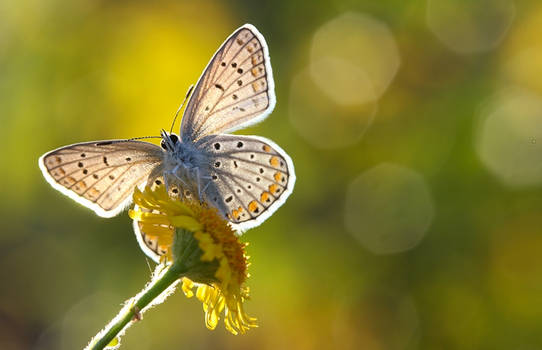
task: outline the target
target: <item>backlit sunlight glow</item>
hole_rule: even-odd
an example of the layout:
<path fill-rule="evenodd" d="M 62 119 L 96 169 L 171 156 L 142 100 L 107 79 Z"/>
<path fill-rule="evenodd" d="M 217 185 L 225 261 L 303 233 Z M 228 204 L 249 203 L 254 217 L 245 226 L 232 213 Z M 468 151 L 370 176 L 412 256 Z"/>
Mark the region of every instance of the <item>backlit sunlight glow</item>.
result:
<path fill-rule="evenodd" d="M 449 49 L 460 54 L 472 54 L 487 51 L 495 48 L 503 39 L 510 27 L 515 15 L 515 0 L 492 0 L 470 1 L 444 0 L 428 0 L 426 15 L 428 27 L 439 40 Z"/>
<path fill-rule="evenodd" d="M 300 71 L 293 79 L 290 88 L 289 113 L 290 121 L 300 136 L 316 148 L 325 149 L 339 148 L 349 146 L 359 141 L 372 122 L 378 108 L 377 101 L 372 101 L 361 105 L 341 106 L 319 89 L 312 79 L 307 69 Z"/>
<path fill-rule="evenodd" d="M 352 182 L 348 189 L 345 206 L 345 225 L 350 234 L 358 240 L 360 244 L 370 251 L 377 254 L 391 254 L 410 250 L 419 244 L 430 226 L 433 219 L 435 208 L 430 189 L 423 177 L 415 171 L 405 167 L 389 163 L 383 163 L 365 171 Z"/>
<path fill-rule="evenodd" d="M 360 105 L 378 99 L 386 90 L 397 73 L 400 63 L 400 57 L 394 37 L 385 23 L 368 15 L 360 13 L 348 12 L 337 17 L 321 26 L 314 35 L 310 53 L 310 69 L 311 75 L 318 87 L 339 105 Z"/>
<path fill-rule="evenodd" d="M 515 88 L 509 88 L 496 95 L 481 112 L 479 126 L 476 133 L 476 150 L 482 162 L 490 172 L 506 185 L 514 187 L 522 187 L 542 184 L 542 164 L 539 159 L 542 152 L 542 97 L 528 90 Z"/>

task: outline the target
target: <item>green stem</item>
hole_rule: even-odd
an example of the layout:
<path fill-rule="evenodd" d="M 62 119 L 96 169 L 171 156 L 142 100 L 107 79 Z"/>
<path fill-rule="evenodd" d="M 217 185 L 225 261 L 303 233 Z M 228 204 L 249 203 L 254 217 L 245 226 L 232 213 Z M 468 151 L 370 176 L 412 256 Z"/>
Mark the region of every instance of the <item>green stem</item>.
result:
<path fill-rule="evenodd" d="M 201 259 L 202 252 L 192 232 L 186 230 L 178 227 L 175 232 L 172 248 L 173 262 L 162 275 L 153 279 L 149 285 L 143 291 L 129 301 L 132 306 L 128 307 L 125 306 L 113 320 L 106 326 L 105 330 L 99 333 L 91 342 L 86 349 L 95 350 L 101 350 L 108 346 L 114 339 L 118 339 L 132 322 L 140 319 L 141 313 L 148 306 L 182 276 L 212 276 L 218 267 L 218 261 L 206 262 L 202 262 Z"/>
<path fill-rule="evenodd" d="M 103 349 L 110 344 L 113 339 L 131 322 L 138 319 L 140 310 L 141 311 L 177 280 L 186 270 L 185 266 L 180 263 L 173 263 L 162 276 L 155 281 L 152 282 L 152 285 L 146 288 L 146 292 L 139 296 L 125 314 L 121 317 L 113 324 L 109 326 L 109 330 L 99 339 L 97 339 L 90 349 L 95 350 L 99 350 Z"/>

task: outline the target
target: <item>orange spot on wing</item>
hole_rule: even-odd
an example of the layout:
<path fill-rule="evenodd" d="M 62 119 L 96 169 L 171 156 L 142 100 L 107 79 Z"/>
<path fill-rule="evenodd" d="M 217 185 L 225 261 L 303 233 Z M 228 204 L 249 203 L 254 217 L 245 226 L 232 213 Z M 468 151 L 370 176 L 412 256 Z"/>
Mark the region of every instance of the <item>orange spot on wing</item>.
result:
<path fill-rule="evenodd" d="M 269 190 L 271 193 L 275 193 L 277 191 L 278 187 L 276 184 L 272 184 L 269 186 Z"/>
<path fill-rule="evenodd" d="M 62 168 L 58 168 L 53 170 L 52 169 L 51 173 L 53 176 L 54 177 L 57 179 L 65 175 L 66 173 Z"/>
<path fill-rule="evenodd" d="M 100 195 L 100 191 L 95 188 L 91 188 L 87 193 L 90 199 L 94 199 L 98 197 Z"/>
<path fill-rule="evenodd" d="M 279 158 L 275 156 L 271 157 L 269 161 L 270 165 L 272 165 L 274 167 L 278 167 L 279 163 Z"/>
<path fill-rule="evenodd" d="M 264 144 L 263 149 L 265 152 L 269 152 L 271 151 L 271 147 L 267 145 L 265 145 Z"/>
<path fill-rule="evenodd" d="M 155 249 L 157 242 L 157 238 L 156 236 L 146 235 L 145 240 L 145 242 L 150 248 Z M 139 222 L 140 230 L 141 230 L 143 225 L 140 223 Z"/>
<path fill-rule="evenodd" d="M 268 192 L 263 192 L 261 195 L 261 202 L 267 202 L 270 198 L 270 193 Z"/>
<path fill-rule="evenodd" d="M 64 177 L 63 184 L 66 185 L 72 185 L 76 183 L 76 179 L 70 176 L 69 176 L 65 178 Z"/>
<path fill-rule="evenodd" d="M 274 175 L 274 177 L 275 181 L 279 182 L 282 179 L 283 175 L 282 173 L 278 172 L 277 171 Z"/>
<path fill-rule="evenodd" d="M 252 87 L 254 91 L 254 92 L 258 92 L 261 88 L 257 82 L 253 82 L 255 83 L 252 83 Z"/>
<path fill-rule="evenodd" d="M 164 255 L 166 254 L 168 250 L 168 246 L 164 245 L 160 245 L 158 248 L 157 253 L 160 255 Z"/>
<path fill-rule="evenodd" d="M 250 212 L 254 212 L 258 207 L 258 203 L 254 200 L 250 202 L 248 208 Z"/>

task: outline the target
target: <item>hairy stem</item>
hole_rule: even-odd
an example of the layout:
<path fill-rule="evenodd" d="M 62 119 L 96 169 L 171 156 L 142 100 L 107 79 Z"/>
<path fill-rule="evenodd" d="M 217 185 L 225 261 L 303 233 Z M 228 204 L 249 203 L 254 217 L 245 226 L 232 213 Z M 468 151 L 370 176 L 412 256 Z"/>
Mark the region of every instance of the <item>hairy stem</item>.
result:
<path fill-rule="evenodd" d="M 173 292 L 174 287 L 181 277 L 192 272 L 192 270 L 198 271 L 193 265 L 197 266 L 201 265 L 200 261 L 201 251 L 192 233 L 183 229 L 177 229 L 175 233 L 175 237 L 173 245 L 173 253 L 174 257 L 173 262 L 169 265 L 158 265 L 153 275 L 151 282 L 138 294 L 129 300 L 112 321 L 101 331 L 93 338 L 85 350 L 100 350 L 109 347 L 117 348 L 120 344 L 120 338 L 129 326 L 141 319 L 141 315 L 147 309 L 164 301 L 167 296 Z M 202 264 L 205 267 L 212 264 Z"/>
<path fill-rule="evenodd" d="M 92 340 L 87 349 L 98 350 L 104 349 L 107 346 L 124 330 L 132 323 L 138 321 L 141 317 L 141 312 L 155 300 L 169 287 L 176 283 L 184 271 L 181 264 L 172 264 L 163 274 L 154 280 L 145 288 L 143 292 L 134 297 L 129 303 L 130 307 L 125 307 L 109 325 Z"/>

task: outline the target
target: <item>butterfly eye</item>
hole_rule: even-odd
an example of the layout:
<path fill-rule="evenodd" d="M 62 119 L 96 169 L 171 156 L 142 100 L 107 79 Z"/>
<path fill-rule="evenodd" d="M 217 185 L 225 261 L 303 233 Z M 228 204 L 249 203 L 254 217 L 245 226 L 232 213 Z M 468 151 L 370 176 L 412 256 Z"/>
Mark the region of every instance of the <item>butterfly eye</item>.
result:
<path fill-rule="evenodd" d="M 169 137 L 173 144 L 176 144 L 178 141 L 178 137 L 174 134 L 170 134 Z"/>

